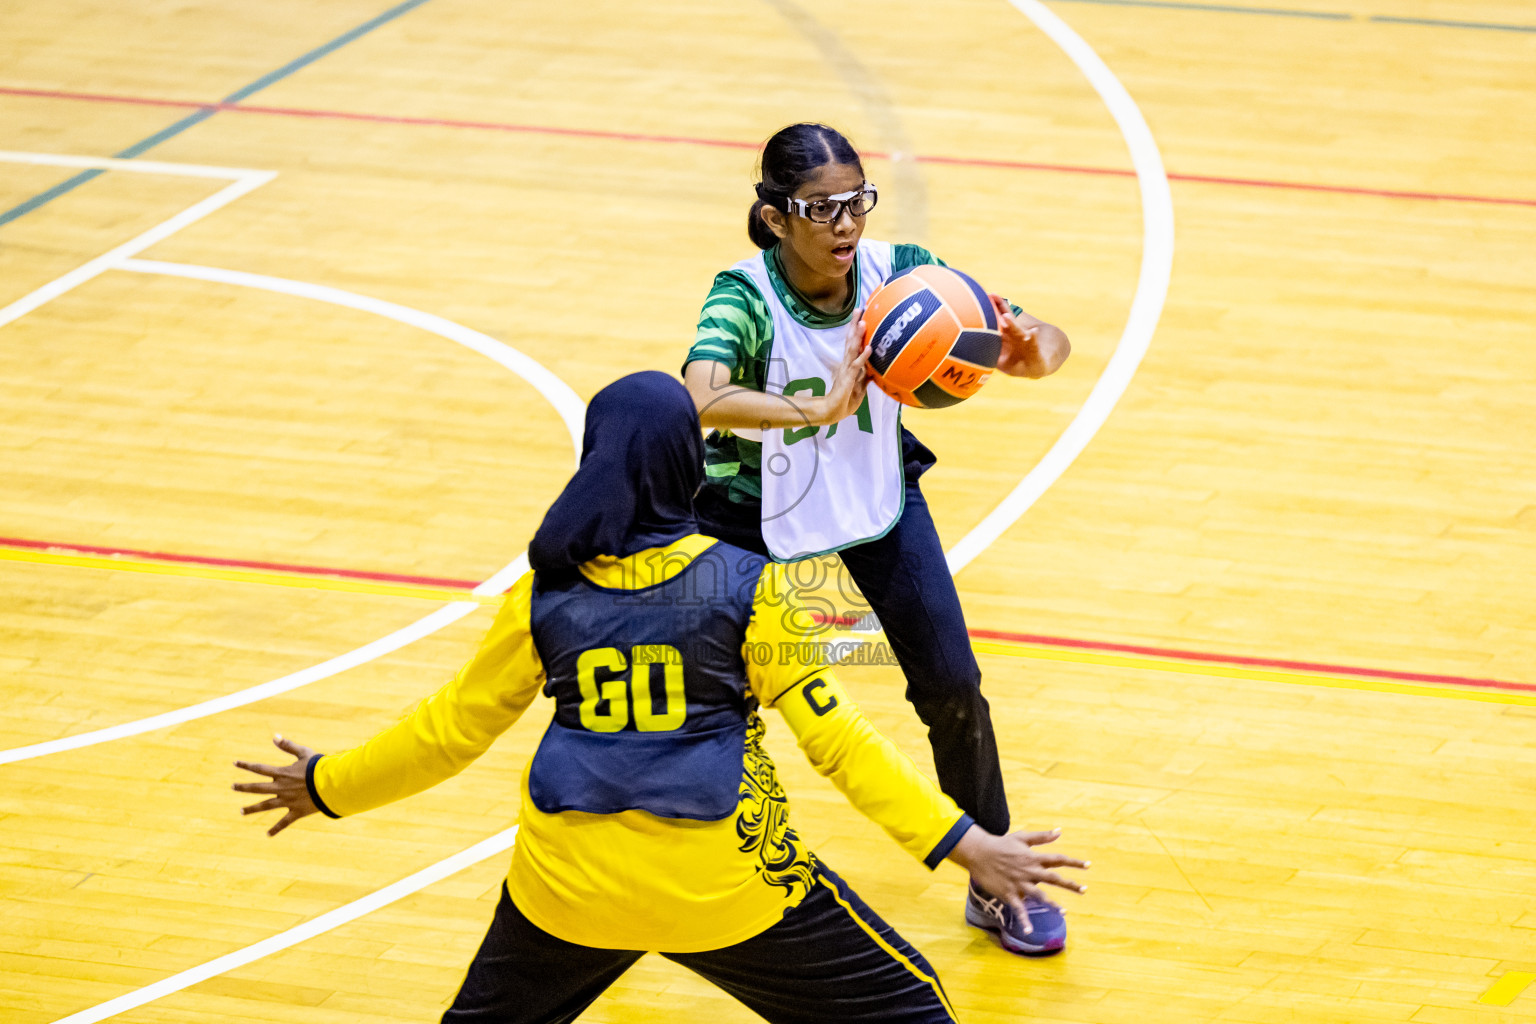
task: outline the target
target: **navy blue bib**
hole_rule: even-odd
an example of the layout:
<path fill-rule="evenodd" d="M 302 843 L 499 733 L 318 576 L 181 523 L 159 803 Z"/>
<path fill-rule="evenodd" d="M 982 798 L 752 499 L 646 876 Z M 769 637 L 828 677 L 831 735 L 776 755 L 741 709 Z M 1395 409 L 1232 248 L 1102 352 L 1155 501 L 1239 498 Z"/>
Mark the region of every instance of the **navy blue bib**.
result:
<path fill-rule="evenodd" d="M 529 768 L 529 788 L 534 805 L 547 814 L 572 809 L 601 815 L 640 809 L 664 818 L 720 820 L 735 812 L 742 775 L 747 715 L 751 699 L 741 650 L 765 558 L 718 541 L 670 581 L 640 589 L 610 589 L 596 586 L 578 574 L 548 580 L 536 574 L 531 601 L 531 633 L 548 677 L 544 692 L 556 700 L 556 712 Z"/>

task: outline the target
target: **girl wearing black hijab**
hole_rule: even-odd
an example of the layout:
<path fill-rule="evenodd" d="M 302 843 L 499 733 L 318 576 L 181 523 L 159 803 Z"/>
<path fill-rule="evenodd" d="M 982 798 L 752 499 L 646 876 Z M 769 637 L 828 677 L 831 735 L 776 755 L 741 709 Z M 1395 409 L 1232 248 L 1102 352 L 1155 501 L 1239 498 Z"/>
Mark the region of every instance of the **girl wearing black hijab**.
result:
<path fill-rule="evenodd" d="M 829 669 L 791 657 L 810 618 L 773 562 L 698 533 L 691 500 L 702 480 L 701 436 L 693 404 L 683 386 L 661 372 L 625 377 L 599 392 L 588 409 L 581 465 L 537 531 L 529 550 L 532 569 L 512 589 L 478 652 L 456 677 L 399 723 L 352 750 L 326 756 L 279 737 L 277 745 L 297 759 L 289 766 L 235 763 L 272 780 L 233 787 L 270 796 L 244 811 L 287 810 L 270 834 L 317 810 L 333 817 L 354 814 L 421 791 L 461 771 L 517 720 L 541 689 L 557 703 L 554 718 L 524 775 L 519 837 L 494 922 L 444 1023 L 572 1021 L 646 951 L 656 951 L 702 975 L 770 1021 L 950 1021 L 953 1012 L 931 966 L 806 847 L 788 823 L 787 800 L 762 745 L 761 706 L 780 711 L 813 765 L 930 870 L 950 858 L 1018 905 L 1042 883 L 1083 890 L 1050 869 L 1084 862 L 1034 849 L 1056 833 L 992 835 L 981 829 L 865 719 Z"/>

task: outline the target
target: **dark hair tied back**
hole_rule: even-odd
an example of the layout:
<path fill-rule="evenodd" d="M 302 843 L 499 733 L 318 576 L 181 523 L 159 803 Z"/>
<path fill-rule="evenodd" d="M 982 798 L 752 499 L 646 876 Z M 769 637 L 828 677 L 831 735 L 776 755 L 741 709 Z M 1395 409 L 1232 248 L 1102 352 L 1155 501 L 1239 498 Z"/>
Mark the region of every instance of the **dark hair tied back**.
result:
<path fill-rule="evenodd" d="M 798 123 L 784 128 L 773 135 L 764 146 L 760 162 L 760 181 L 756 184 L 757 200 L 749 210 L 748 233 L 751 241 L 761 249 L 770 249 L 778 240 L 760 214 L 765 205 L 784 211 L 788 199 L 820 168 L 830 163 L 851 164 L 863 174 L 860 158 L 849 140 L 835 129 L 819 123 Z"/>

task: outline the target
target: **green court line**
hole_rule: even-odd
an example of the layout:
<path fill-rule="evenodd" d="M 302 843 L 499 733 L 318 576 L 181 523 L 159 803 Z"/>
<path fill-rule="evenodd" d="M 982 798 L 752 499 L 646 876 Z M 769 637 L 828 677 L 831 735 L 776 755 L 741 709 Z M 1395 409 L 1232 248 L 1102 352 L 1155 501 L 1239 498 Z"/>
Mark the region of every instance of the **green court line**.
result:
<path fill-rule="evenodd" d="M 280 68 L 266 74 L 224 98 L 220 104 L 236 103 L 281 80 L 390 21 L 427 2 L 427 0 L 406 0 L 396 6 L 301 56 Z M 26 200 L 0 215 L 0 228 L 105 173 L 102 169 L 92 169 L 81 173 Z M 218 112 L 218 106 L 209 105 L 115 154 L 116 158 L 131 159 L 187 130 Z"/>

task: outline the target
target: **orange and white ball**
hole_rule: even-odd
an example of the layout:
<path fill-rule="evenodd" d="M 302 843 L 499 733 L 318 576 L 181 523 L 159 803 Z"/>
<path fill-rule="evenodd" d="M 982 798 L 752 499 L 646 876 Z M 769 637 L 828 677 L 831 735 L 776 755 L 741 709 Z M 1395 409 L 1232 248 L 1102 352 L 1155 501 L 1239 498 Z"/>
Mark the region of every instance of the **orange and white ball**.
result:
<path fill-rule="evenodd" d="M 987 294 L 975 280 L 954 269 L 933 264 L 910 268 L 893 276 L 869 298 L 864 314 L 870 377 L 881 389 L 903 404 L 921 408 L 939 408 L 954 405 L 976 394 L 996 367 L 1001 341 L 997 314 Z"/>

